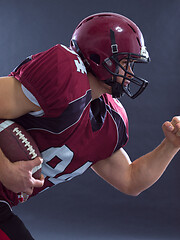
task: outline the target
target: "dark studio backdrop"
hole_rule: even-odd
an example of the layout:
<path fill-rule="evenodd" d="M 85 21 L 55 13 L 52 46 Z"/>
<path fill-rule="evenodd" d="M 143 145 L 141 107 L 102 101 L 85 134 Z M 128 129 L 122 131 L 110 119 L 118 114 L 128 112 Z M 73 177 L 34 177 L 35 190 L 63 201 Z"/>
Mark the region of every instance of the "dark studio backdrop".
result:
<path fill-rule="evenodd" d="M 0 76 L 6 75 L 27 56 L 47 49 L 58 43 L 62 43 L 68 46 L 74 28 L 83 18 L 91 14 L 104 11 L 112 11 L 125 15 L 134 21 L 142 30 L 152 62 L 146 65 L 140 65 L 137 69 L 138 74 L 151 82 L 146 90 L 137 100 L 132 100 L 125 97 L 121 100 L 128 113 L 130 125 L 130 139 L 126 149 L 132 160 L 152 150 L 163 138 L 161 126 L 164 121 L 169 120 L 175 115 L 180 115 L 180 66 L 180 53 L 179 49 L 180 35 L 179 17 L 180 13 L 180 0 L 167 1 L 163 0 L 153 0 L 149 1 L 141 0 L 98 0 L 28 0 L 0 0 Z M 119 192 L 99 178 L 90 170 L 81 176 L 76 178 L 68 183 L 59 185 L 27 202 L 14 208 L 14 212 L 20 216 L 30 230 L 35 239 L 42 240 L 56 240 L 61 239 L 65 240 L 96 239 L 110 240 L 115 239 L 180 239 L 180 206 L 179 202 L 180 194 L 180 153 L 174 159 L 166 171 L 157 183 L 137 197 L 127 196 Z"/>

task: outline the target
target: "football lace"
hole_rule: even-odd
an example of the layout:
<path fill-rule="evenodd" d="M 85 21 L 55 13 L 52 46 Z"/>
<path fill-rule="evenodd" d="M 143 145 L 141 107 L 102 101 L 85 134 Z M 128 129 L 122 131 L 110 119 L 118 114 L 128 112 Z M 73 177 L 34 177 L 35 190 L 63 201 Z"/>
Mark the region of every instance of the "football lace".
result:
<path fill-rule="evenodd" d="M 35 151 L 35 150 L 27 139 L 24 135 L 23 133 L 22 135 L 21 129 L 20 131 L 18 127 L 17 127 L 13 129 L 13 133 L 14 131 L 17 137 L 18 135 L 19 140 L 21 140 L 21 141 L 24 145 L 29 153 L 29 154 L 31 157 L 31 159 L 33 159 L 37 157 L 37 155 Z"/>

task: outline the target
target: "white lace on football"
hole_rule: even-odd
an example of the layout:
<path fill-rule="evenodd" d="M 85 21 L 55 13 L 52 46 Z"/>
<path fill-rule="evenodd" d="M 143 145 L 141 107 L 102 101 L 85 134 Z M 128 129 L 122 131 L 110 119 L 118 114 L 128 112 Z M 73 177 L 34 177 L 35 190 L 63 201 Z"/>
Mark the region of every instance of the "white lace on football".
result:
<path fill-rule="evenodd" d="M 32 155 L 31 159 L 33 159 L 37 157 L 37 155 L 34 149 L 30 143 L 27 139 L 27 137 L 26 139 L 23 133 L 22 135 L 22 133 L 19 129 L 18 127 L 17 127 L 13 129 L 13 132 L 17 133 L 16 134 L 22 142 L 27 149 L 27 152 L 28 150 L 30 156 Z"/>

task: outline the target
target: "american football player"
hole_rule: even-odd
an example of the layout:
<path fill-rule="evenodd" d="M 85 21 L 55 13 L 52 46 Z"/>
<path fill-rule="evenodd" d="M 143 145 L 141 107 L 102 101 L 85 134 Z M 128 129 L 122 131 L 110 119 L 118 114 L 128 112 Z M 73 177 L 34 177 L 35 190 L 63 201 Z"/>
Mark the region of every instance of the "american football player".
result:
<path fill-rule="evenodd" d="M 136 196 L 156 182 L 163 173 L 175 154 L 180 150 L 180 117 L 174 117 L 171 122 L 165 122 L 162 127 L 165 135 L 164 139 L 156 149 L 132 162 L 123 148 L 129 139 L 127 114 L 119 99 L 125 94 L 133 99 L 139 96 L 148 85 L 148 81 L 134 74 L 136 64 L 149 62 L 150 58 L 144 42 L 143 36 L 136 24 L 129 19 L 121 15 L 109 12 L 92 15 L 81 21 L 74 31 L 69 47 L 58 44 L 47 50 L 28 57 L 8 76 L 0 78 L 0 119 L 12 119 L 21 125 L 29 132 L 36 142 L 43 158 L 42 179 L 33 179 L 31 170 L 42 162 L 41 158 L 37 158 L 33 161 L 24 161 L 11 163 L 0 150 L 0 220 L 0 233 L 1 239 L 34 239 L 17 216 L 12 213 L 11 207 L 17 205 L 22 198 L 18 192 L 26 193 L 29 198 L 57 184 L 68 181 L 77 176 L 84 173 L 87 169 L 91 168 L 106 181 L 125 194 Z"/>

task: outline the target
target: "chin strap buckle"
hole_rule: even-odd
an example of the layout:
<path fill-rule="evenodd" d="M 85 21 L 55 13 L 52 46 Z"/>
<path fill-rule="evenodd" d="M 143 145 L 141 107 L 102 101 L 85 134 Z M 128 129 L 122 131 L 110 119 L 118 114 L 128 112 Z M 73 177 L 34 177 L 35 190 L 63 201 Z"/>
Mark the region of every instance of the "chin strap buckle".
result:
<path fill-rule="evenodd" d="M 116 44 L 112 44 L 111 46 L 112 52 L 113 54 L 118 53 L 118 45 Z"/>
<path fill-rule="evenodd" d="M 113 30 L 111 29 L 110 28 L 110 32 L 111 46 L 112 54 L 114 54 L 118 53 L 118 46 L 115 40 L 115 34 Z"/>

